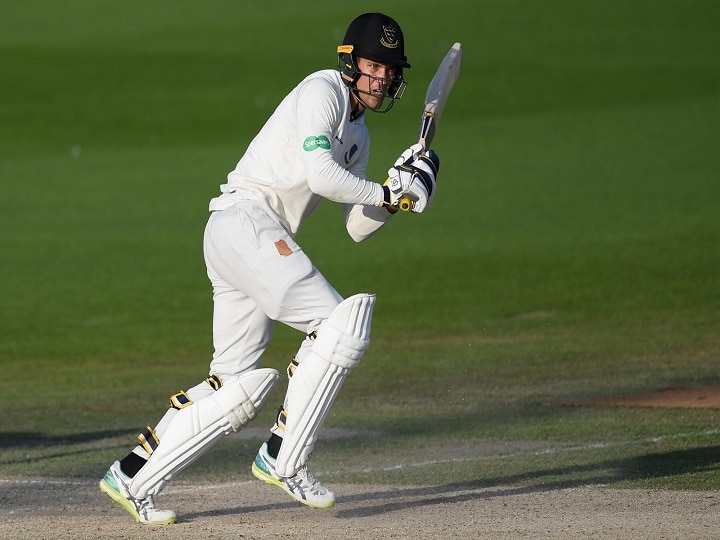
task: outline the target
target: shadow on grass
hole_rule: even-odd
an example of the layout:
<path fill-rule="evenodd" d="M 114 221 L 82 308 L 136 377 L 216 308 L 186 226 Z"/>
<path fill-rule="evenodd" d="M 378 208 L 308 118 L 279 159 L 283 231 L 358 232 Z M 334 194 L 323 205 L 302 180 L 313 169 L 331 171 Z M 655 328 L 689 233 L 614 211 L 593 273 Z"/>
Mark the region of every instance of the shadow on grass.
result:
<path fill-rule="evenodd" d="M 121 444 L 113 441 L 114 439 L 138 433 L 135 429 L 122 431 L 102 431 L 65 435 L 49 436 L 45 434 L 30 432 L 17 432 L 3 433 L 0 437 L 0 466 L 21 465 L 68 458 L 76 460 L 81 456 L 96 453 L 101 445 L 104 448 L 129 447 L 127 440 Z"/>
<path fill-rule="evenodd" d="M 126 436 L 137 433 L 137 430 L 123 430 L 119 431 L 115 430 L 109 431 L 110 430 L 63 435 L 51 436 L 45 434 L 33 432 L 16 432 L 2 433 L 0 436 L 0 450 L 9 449 L 37 448 L 39 446 L 50 447 L 71 444 L 90 443 L 106 439 Z"/>

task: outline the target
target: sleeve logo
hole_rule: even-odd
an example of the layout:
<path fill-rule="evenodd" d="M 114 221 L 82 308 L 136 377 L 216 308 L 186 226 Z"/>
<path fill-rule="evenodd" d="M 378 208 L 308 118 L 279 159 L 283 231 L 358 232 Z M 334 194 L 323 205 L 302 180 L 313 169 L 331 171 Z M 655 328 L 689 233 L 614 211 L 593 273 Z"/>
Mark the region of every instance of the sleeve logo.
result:
<path fill-rule="evenodd" d="M 328 150 L 332 147 L 329 139 L 325 136 L 321 135 L 322 136 L 311 136 L 306 138 L 303 143 L 303 149 L 308 152 L 318 149 L 318 148 Z"/>

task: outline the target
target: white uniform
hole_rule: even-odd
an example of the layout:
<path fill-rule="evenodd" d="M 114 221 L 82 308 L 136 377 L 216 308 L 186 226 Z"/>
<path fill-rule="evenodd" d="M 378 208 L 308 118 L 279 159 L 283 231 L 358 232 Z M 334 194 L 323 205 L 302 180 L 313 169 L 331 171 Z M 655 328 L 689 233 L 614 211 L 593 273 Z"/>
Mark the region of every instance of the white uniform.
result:
<path fill-rule="evenodd" d="M 350 93 L 337 70 L 323 70 L 308 76 L 284 99 L 251 143 L 221 189 L 222 194 L 210 202 L 211 215 L 206 228 L 204 240 L 205 259 L 214 294 L 213 338 L 215 351 L 209 371 L 224 377 L 255 369 L 271 337 L 274 319 L 308 334 L 313 332 L 343 299 L 315 267 L 293 238 L 302 222 L 317 206 L 323 197 L 342 204 L 347 231 L 355 241 L 365 240 L 392 216 L 382 205 L 382 185 L 365 180 L 370 142 L 363 115 L 356 119 L 351 118 Z M 297 354 L 300 361 L 310 344 L 307 339 Z"/>
<path fill-rule="evenodd" d="M 335 503 L 335 495 L 315 480 L 306 468 L 316 437 L 348 373 L 357 366 L 368 345 L 375 295 L 363 292 L 343 299 L 294 241 L 298 228 L 324 197 L 341 204 L 348 234 L 356 241 L 363 241 L 387 222 L 391 215 L 384 206 L 383 186 L 365 179 L 370 143 L 363 116 L 351 117 L 351 94 L 339 71 L 325 70 L 310 75 L 288 94 L 258 133 L 210 206 L 211 213 L 204 234 L 204 254 L 214 298 L 213 337 L 215 351 L 210 366 L 210 377 L 190 389 L 171 395 L 169 409 L 155 427 L 149 426 L 138 436 L 138 444 L 126 457 L 112 464 L 99 487 L 138 521 L 147 524 L 166 524 L 176 522 L 176 513 L 155 508 L 153 498 L 169 480 L 203 454 L 222 437 L 245 427 L 257 414 L 280 375 L 272 368 L 257 369 L 271 337 L 274 321 L 280 321 L 306 334 L 287 373 L 291 376 L 283 405 L 268 441 L 260 449 L 252 466 L 253 474 L 266 483 L 279 486 L 295 500 L 313 507 L 326 508 Z M 379 41 L 370 48 L 389 47 L 406 64 L 396 22 L 379 14 L 367 14 L 358 19 L 365 27 L 367 16 L 373 17 L 372 33 Z M 384 57 L 385 50 L 374 51 Z"/>

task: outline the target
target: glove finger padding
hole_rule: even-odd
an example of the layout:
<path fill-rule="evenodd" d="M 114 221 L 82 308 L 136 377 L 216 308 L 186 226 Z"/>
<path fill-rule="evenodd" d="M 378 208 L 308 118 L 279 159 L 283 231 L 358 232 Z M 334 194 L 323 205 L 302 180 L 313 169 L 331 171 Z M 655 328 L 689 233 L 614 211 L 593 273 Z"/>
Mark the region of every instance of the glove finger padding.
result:
<path fill-rule="evenodd" d="M 393 165 L 393 167 L 397 167 L 401 165 L 410 163 L 423 151 L 423 147 L 418 142 L 405 150 L 397 159 Z"/>
<path fill-rule="evenodd" d="M 414 180 L 413 184 L 420 184 L 422 188 L 411 186 L 407 194 L 412 200 L 414 195 L 418 196 L 412 206 L 411 211 L 415 213 L 420 213 L 430 206 L 434 198 L 436 190 L 436 179 L 439 169 L 439 158 L 434 151 L 430 150 L 419 155 L 410 168 L 414 169 Z"/>
<path fill-rule="evenodd" d="M 434 177 L 437 178 L 440 166 L 440 162 L 439 157 L 434 150 L 431 149 L 421 154 L 418 157 L 418 161 L 428 162 L 428 164 L 432 169 Z M 416 162 L 415 165 L 419 165 Z"/>

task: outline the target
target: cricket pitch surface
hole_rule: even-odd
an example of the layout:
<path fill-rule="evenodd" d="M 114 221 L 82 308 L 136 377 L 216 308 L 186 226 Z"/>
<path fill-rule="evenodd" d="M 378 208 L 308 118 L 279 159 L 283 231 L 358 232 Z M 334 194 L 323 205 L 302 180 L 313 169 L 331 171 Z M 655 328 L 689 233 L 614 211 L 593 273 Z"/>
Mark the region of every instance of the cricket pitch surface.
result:
<path fill-rule="evenodd" d="M 51 539 L 201 540 L 234 538 L 253 539 L 297 538 L 304 540 L 339 538 L 343 540 L 364 539 L 545 539 L 720 539 L 720 491 L 671 491 L 632 489 L 614 489 L 599 484 L 568 488 L 474 483 L 430 486 L 402 487 L 343 484 L 329 484 L 336 494 L 337 504 L 329 510 L 310 509 L 290 500 L 282 490 L 254 480 L 228 483 L 193 483 L 173 482 L 156 500 L 157 507 L 174 509 L 178 514 L 178 524 L 159 527 L 140 526 L 119 506 L 100 492 L 96 481 L 45 479 L 0 479 L 0 539 Z M 720 407 L 720 386 L 693 389 L 666 389 L 650 394 L 595 401 L 595 405 L 657 407 Z"/>
<path fill-rule="evenodd" d="M 172 484 L 156 501 L 160 507 L 173 508 L 180 519 L 176 525 L 149 527 L 136 524 L 129 515 L 99 490 L 96 484 L 83 481 L 40 480 L 30 481 L 0 480 L 0 537 L 10 539 L 96 539 L 103 538 L 140 539 L 264 539 L 289 538 L 312 539 L 440 539 L 463 538 L 514 539 L 624 539 L 628 538 L 717 539 L 720 532 L 720 492 L 621 490 L 595 486 L 566 489 L 464 486 L 399 487 L 361 485 L 333 485 L 337 499 L 336 506 L 327 510 L 310 509 L 293 502 L 279 489 L 254 481 L 219 484 Z"/>

